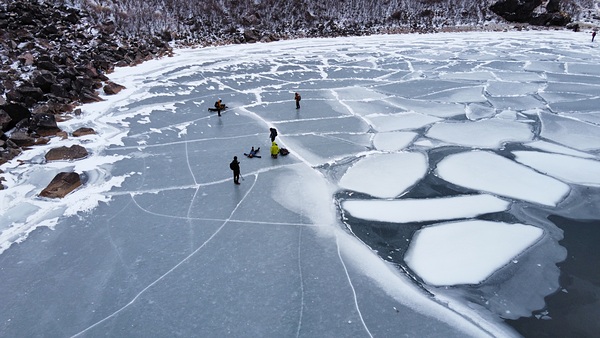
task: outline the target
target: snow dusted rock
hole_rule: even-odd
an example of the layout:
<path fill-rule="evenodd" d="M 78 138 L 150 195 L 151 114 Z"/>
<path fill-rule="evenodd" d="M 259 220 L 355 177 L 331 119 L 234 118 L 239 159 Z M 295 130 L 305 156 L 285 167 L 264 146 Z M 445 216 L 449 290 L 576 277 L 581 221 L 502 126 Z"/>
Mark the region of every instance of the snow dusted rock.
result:
<path fill-rule="evenodd" d="M 57 174 L 47 187 L 38 195 L 42 197 L 55 198 L 61 198 L 65 196 L 72 191 L 82 185 L 81 180 L 79 174 L 72 172 L 62 172 Z"/>
<path fill-rule="evenodd" d="M 29 135 L 26 131 L 22 130 L 17 130 L 11 134 L 10 140 L 15 144 L 20 147 L 28 147 L 32 146 L 36 144 L 36 142 L 35 138 Z"/>
<path fill-rule="evenodd" d="M 57 124 L 54 114 L 43 113 L 32 115 L 29 126 L 29 132 L 34 133 L 41 136 L 52 136 L 56 134 L 61 131 Z"/>
<path fill-rule="evenodd" d="M 70 160 L 82 158 L 88 156 L 87 150 L 83 147 L 79 145 L 74 145 L 70 147 L 65 146 L 61 147 L 52 149 L 46 153 L 45 157 L 47 161 L 64 160 Z"/>

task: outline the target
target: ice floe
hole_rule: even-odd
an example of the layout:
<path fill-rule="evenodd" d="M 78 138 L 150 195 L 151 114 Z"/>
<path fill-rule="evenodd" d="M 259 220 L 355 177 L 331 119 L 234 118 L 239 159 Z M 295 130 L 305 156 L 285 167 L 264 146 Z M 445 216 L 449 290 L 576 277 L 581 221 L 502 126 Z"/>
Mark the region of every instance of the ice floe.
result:
<path fill-rule="evenodd" d="M 511 203 L 490 195 L 484 194 L 482 195 L 471 195 L 425 199 L 374 200 L 347 200 L 342 202 L 342 207 L 351 215 L 357 218 L 382 222 L 402 223 L 457 219 L 462 218 L 469 218 L 488 213 L 506 211 Z"/>
<path fill-rule="evenodd" d="M 339 184 L 341 188 L 369 194 L 375 197 L 386 198 L 396 197 L 404 192 L 413 185 L 425 175 L 428 169 L 427 159 L 424 154 L 416 152 L 401 152 L 403 153 L 381 154 L 375 154 L 369 155 L 357 162 L 347 170 L 340 180 Z"/>
<path fill-rule="evenodd" d="M 442 122 L 434 124 L 427 132 L 426 136 L 450 143 L 472 147 L 481 148 L 499 148 L 505 143 L 510 141 L 515 142 L 523 142 L 532 140 L 533 134 L 531 128 L 528 124 L 519 122 L 502 119 L 488 119 L 472 122 Z"/>
<path fill-rule="evenodd" d="M 436 170 L 436 174 L 446 181 L 477 191 L 484 191 L 503 196 L 536 203 L 553 206 L 563 199 L 570 190 L 568 185 L 555 179 L 539 173 L 534 170 L 503 157 L 487 151 L 473 151 L 450 155 L 438 163 Z"/>
<path fill-rule="evenodd" d="M 420 128 L 441 120 L 440 118 L 412 112 L 405 113 L 401 113 L 390 115 L 374 115 L 366 117 L 369 121 L 378 132 L 386 132 L 400 130 L 408 130 Z"/>
<path fill-rule="evenodd" d="M 410 268 L 429 285 L 436 285 L 477 284 L 489 277 L 492 273 L 508 263 L 543 235 L 543 230 L 530 225 L 478 220 L 470 220 L 434 225 L 421 229 L 415 235 L 405 256 L 405 260 Z"/>
<path fill-rule="evenodd" d="M 394 151 L 404 149 L 419 135 L 414 132 L 386 132 L 384 133 L 378 133 L 374 136 L 373 140 L 373 144 L 376 149 L 384 151 Z"/>
<path fill-rule="evenodd" d="M 566 182 L 584 185 L 595 186 L 600 186 L 600 162 L 595 160 L 575 157 L 567 155 L 546 153 L 531 151 L 514 151 L 516 161 L 551 176 Z"/>
<path fill-rule="evenodd" d="M 539 113 L 542 124 L 540 136 L 542 137 L 575 149 L 583 151 L 596 150 L 600 149 L 600 127 L 573 119 L 553 114 L 545 113 Z"/>

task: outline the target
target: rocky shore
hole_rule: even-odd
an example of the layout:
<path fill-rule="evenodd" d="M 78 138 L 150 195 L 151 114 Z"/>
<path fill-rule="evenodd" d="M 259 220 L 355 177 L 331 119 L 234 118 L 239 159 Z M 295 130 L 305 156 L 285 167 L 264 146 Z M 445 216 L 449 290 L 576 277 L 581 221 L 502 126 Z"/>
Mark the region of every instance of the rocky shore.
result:
<path fill-rule="evenodd" d="M 110 21 L 95 25 L 86 13 L 70 8 L 29 1 L 16 1 L 0 7 L 0 165 L 12 159 L 28 147 L 49 142 L 49 137 L 71 137 L 79 134 L 70 135 L 60 130 L 57 123 L 73 114 L 79 114 L 78 105 L 102 100 L 98 94 L 100 89 L 108 95 L 118 93 L 123 87 L 110 81 L 107 76 L 116 66 L 132 66 L 147 60 L 172 54 L 168 42 L 160 38 L 145 40 L 127 38 L 119 34 L 114 24 Z"/>

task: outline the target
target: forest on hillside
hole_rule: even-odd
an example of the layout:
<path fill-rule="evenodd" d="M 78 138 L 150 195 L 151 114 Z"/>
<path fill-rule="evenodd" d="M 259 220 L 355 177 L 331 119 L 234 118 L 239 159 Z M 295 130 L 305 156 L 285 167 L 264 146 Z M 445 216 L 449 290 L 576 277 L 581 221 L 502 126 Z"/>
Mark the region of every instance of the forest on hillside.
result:
<path fill-rule="evenodd" d="M 482 26 L 490 22 L 502 20 L 488 8 L 499 0 L 53 0 L 54 4 L 80 8 L 90 13 L 96 22 L 112 22 L 120 33 L 127 35 L 170 35 L 175 39 L 192 43 L 218 43 L 228 36 L 247 40 L 251 38 L 258 39 L 267 36 L 277 39 L 283 37 L 356 35 L 404 29 L 429 31 L 446 27 L 467 26 Z M 546 3 L 553 1 L 560 4 L 560 10 L 575 19 L 593 6 L 593 0 L 533 0 L 534 5 L 540 3 L 539 8 L 543 10 Z"/>

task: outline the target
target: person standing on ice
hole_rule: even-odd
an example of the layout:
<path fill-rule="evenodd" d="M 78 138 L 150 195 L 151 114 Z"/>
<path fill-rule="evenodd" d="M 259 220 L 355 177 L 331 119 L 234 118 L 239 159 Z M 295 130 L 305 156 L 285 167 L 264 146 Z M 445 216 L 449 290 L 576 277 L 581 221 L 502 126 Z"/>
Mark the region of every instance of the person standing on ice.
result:
<path fill-rule="evenodd" d="M 594 31 L 592 33 L 592 40 L 591 41 L 593 42 L 595 37 L 597 33 L 598 32 Z"/>
<path fill-rule="evenodd" d="M 240 173 L 240 168 L 239 164 L 240 164 L 237 160 L 237 156 L 234 156 L 233 160 L 230 164 L 230 168 L 233 172 L 234 185 L 235 184 L 241 184 L 239 183 Z"/>
<path fill-rule="evenodd" d="M 299 109 L 300 107 L 300 103 L 301 97 L 299 93 L 297 91 L 295 94 L 296 109 Z"/>
<path fill-rule="evenodd" d="M 273 158 L 277 158 L 279 152 L 279 148 L 276 142 L 272 142 L 272 145 L 270 150 L 272 159 Z"/>
<path fill-rule="evenodd" d="M 276 129 L 274 128 L 270 128 L 270 136 L 271 142 L 274 142 L 277 135 L 278 135 Z"/>

